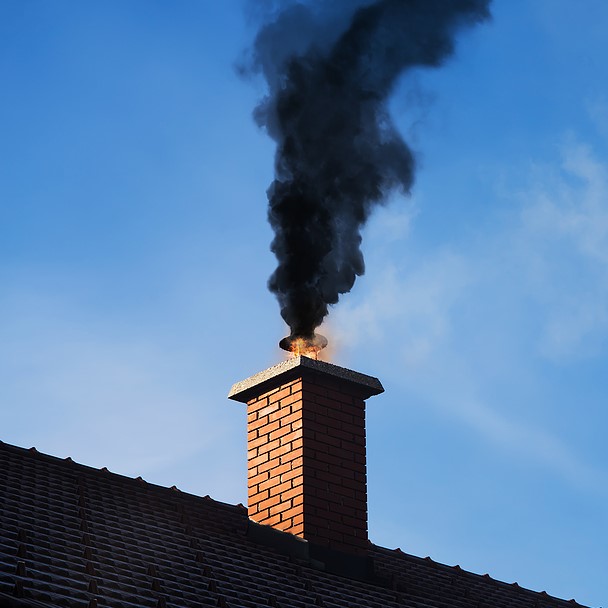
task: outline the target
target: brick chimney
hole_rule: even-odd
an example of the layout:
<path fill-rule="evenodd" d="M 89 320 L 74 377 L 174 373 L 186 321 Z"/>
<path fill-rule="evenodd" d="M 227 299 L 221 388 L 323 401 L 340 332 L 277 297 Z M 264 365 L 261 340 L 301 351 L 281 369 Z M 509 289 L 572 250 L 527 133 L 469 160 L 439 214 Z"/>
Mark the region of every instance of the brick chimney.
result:
<path fill-rule="evenodd" d="M 365 399 L 384 390 L 378 379 L 324 362 L 297 356 L 234 385 L 229 394 L 230 398 L 247 404 L 248 424 L 248 505 L 250 520 L 300 537 L 314 545 L 356 555 L 364 555 L 367 548 L 367 513 Z"/>

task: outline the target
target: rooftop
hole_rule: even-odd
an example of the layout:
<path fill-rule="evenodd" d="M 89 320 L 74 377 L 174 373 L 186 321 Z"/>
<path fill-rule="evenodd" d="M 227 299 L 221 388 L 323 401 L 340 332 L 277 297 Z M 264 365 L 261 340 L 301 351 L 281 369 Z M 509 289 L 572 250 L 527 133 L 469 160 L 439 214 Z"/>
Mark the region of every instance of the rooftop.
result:
<path fill-rule="evenodd" d="M 82 607 L 201 607 L 205 606 L 305 608 L 310 606 L 380 608 L 499 608 L 556 608 L 580 606 L 574 600 L 566 601 L 479 575 L 395 550 L 370 545 L 370 575 L 353 577 L 335 573 L 340 569 L 307 557 L 305 551 L 298 551 L 264 533 L 248 520 L 246 508 L 180 492 L 177 488 L 167 488 L 90 467 L 0 442 L 0 606 L 25 607 L 77 606 Z"/>

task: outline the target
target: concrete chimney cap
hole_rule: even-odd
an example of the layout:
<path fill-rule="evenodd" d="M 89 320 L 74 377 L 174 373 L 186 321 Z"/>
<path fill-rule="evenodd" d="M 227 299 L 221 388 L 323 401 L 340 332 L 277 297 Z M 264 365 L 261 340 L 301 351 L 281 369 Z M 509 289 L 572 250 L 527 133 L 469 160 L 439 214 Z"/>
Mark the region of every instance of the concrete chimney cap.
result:
<path fill-rule="evenodd" d="M 265 385 L 270 386 L 300 375 L 309 373 L 330 376 L 356 386 L 365 394 L 365 398 L 382 393 L 384 389 L 380 381 L 376 378 L 329 363 L 304 356 L 299 356 L 291 358 L 271 367 L 233 385 L 228 394 L 228 398 L 244 403 L 264 391 Z"/>

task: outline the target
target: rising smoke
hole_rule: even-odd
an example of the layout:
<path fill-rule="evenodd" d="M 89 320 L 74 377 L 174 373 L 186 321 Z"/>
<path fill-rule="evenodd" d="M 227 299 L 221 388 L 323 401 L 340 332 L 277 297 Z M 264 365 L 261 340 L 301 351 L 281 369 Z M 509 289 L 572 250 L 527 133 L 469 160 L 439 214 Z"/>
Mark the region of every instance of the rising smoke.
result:
<path fill-rule="evenodd" d="M 269 221 L 276 234 L 271 246 L 279 264 L 269 280 L 269 288 L 278 298 L 282 316 L 295 336 L 311 336 L 327 314 L 329 305 L 337 303 L 340 295 L 349 292 L 357 277 L 365 273 L 361 247 L 361 229 L 373 209 L 395 188 L 408 194 L 414 180 L 414 156 L 394 126 L 387 109 L 387 100 L 400 75 L 416 66 L 437 67 L 452 54 L 456 31 L 489 18 L 489 0 L 321 0 L 306 2 L 275 2 L 271 15 L 256 37 L 253 55 L 253 66 L 265 75 L 269 93 L 256 109 L 255 118 L 276 142 L 275 178 L 268 191 Z"/>

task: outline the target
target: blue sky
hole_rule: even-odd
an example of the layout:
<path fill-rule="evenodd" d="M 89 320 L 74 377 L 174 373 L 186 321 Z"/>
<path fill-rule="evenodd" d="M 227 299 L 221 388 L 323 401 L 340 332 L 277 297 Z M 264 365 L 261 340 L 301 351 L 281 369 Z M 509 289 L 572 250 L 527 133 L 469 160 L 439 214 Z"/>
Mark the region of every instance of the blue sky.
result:
<path fill-rule="evenodd" d="M 331 361 L 381 378 L 387 393 L 368 402 L 368 435 L 370 536 L 373 542 L 402 550 L 594 606 L 607 605 L 608 455 L 606 447 L 608 348 L 608 4 L 600 0 L 494 0 L 492 21 L 460 38 L 456 55 L 441 70 L 412 72 L 402 80 L 391 101 L 391 111 L 404 136 L 417 153 L 419 167 L 411 198 L 395 197 L 370 220 L 364 235 L 367 273 L 332 311 L 324 331 L 331 340 Z M 265 282 L 274 268 L 264 193 L 272 178 L 273 144 L 250 117 L 264 83 L 239 78 L 234 68 L 256 32 L 240 0 L 137 1 L 5 0 L 0 5 L 0 408 L 0 440 L 79 461 L 228 502 L 245 502 L 245 416 L 241 405 L 226 400 L 231 384 L 283 359 L 276 342 L 287 333 Z"/>

